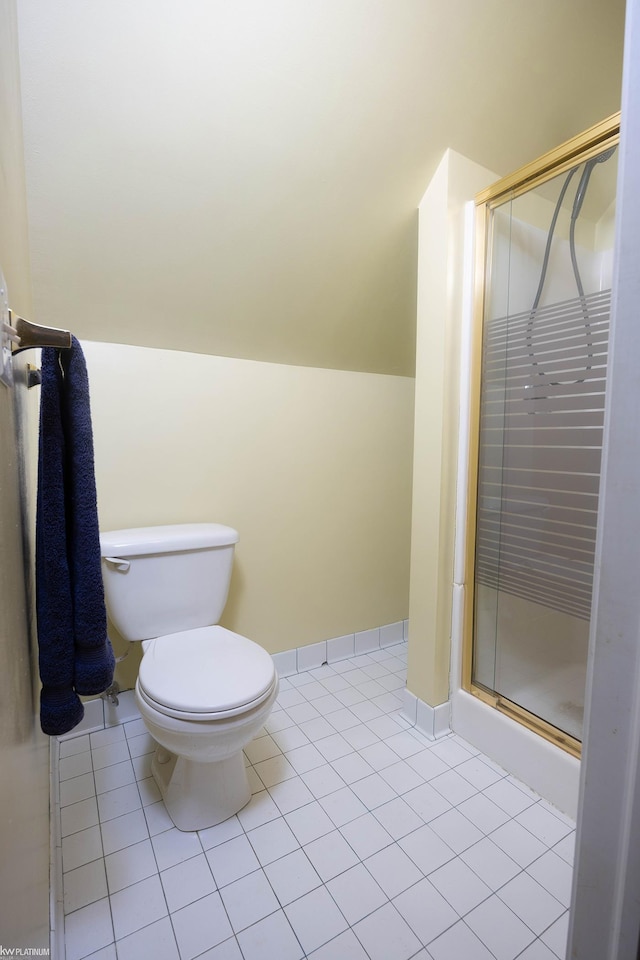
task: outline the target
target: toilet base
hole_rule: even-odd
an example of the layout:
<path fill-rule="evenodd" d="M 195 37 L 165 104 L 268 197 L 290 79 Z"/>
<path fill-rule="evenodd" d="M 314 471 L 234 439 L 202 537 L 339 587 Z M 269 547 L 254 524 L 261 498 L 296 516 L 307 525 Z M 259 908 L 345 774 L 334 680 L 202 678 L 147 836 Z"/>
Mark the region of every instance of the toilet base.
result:
<path fill-rule="evenodd" d="M 226 759 L 209 763 L 200 763 L 171 753 L 162 747 L 158 747 L 152 761 L 152 774 L 162 796 L 169 815 L 177 828 L 186 832 L 201 830 L 215 825 L 234 815 L 250 801 L 251 793 L 242 751 Z"/>

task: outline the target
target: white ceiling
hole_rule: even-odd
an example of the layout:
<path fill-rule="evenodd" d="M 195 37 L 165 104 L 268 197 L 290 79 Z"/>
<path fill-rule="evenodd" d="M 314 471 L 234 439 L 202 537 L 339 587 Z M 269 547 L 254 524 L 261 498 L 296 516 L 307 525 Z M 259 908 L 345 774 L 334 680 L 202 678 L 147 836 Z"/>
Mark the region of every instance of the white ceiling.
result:
<path fill-rule="evenodd" d="M 446 147 L 451 147 L 502 176 L 619 109 L 624 0 L 135 0 L 19 0 L 20 47 L 33 283 L 38 321 L 73 328 L 80 336 L 282 362 L 411 375 L 413 371 L 417 206 Z"/>

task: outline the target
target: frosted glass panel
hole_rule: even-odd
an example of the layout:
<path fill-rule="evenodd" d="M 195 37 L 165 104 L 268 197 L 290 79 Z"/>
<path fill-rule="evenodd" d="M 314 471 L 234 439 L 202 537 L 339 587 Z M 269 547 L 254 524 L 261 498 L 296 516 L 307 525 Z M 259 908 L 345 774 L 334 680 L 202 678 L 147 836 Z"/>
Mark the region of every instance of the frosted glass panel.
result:
<path fill-rule="evenodd" d="M 581 739 L 600 471 L 609 326 L 616 163 L 610 151 L 494 209 L 491 214 L 484 314 L 475 572 L 474 681 L 522 707 L 577 739 Z"/>

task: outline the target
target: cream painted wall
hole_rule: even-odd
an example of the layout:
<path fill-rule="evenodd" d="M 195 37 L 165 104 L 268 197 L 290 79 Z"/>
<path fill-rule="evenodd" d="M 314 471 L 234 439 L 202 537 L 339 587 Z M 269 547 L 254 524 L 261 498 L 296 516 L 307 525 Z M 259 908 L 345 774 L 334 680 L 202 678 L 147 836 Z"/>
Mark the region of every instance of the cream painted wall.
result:
<path fill-rule="evenodd" d="M 182 350 L 287 363 L 412 375 L 415 323 L 416 207 L 447 145 L 504 173 L 618 109 L 625 0 L 546 0 L 514 4 L 513 0 L 284 0 L 18 0 L 34 297 L 37 321 L 73 329 L 81 338 L 173 348 L 178 317 Z"/>
<path fill-rule="evenodd" d="M 200 520 L 224 522 L 240 530 L 229 602 L 222 622 L 275 652 L 407 618 L 414 382 L 409 378 L 300 367 L 87 341 L 83 343 L 89 368 L 100 519 L 102 529 Z M 117 675 L 129 685 L 130 664 Z"/>
<path fill-rule="evenodd" d="M 5 948 L 46 948 L 49 944 L 49 809 L 48 740 L 41 734 L 37 720 L 37 661 L 23 551 L 27 503 L 21 472 L 24 438 L 21 408 L 26 390 L 21 364 L 16 364 L 14 387 L 0 384 L 0 629 L 0 768 L 2 772 L 0 799 L 0 943 Z M 0 0 L 0 253 L 0 263 L 8 288 L 12 308 L 27 313 L 31 305 L 22 142 L 15 1 Z"/>
<path fill-rule="evenodd" d="M 449 697 L 450 650 L 457 457 L 462 306 L 464 204 L 497 179 L 496 175 L 452 150 L 446 151 L 419 207 L 418 317 L 417 322 L 415 427 L 410 587 L 408 687 L 412 693 L 434 707 Z"/>

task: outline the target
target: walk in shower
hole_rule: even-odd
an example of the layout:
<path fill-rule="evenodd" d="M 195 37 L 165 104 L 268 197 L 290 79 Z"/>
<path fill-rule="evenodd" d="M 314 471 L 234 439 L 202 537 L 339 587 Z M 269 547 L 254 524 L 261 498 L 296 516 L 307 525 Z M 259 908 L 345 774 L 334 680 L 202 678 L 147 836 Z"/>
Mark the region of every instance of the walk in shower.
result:
<path fill-rule="evenodd" d="M 465 688 L 579 756 L 582 731 L 604 411 L 613 253 L 618 125 L 617 115 L 493 186 L 477 198 L 478 263 L 475 431 L 470 488 L 470 522 L 467 584 L 474 584 L 468 599 L 465 660 Z"/>

